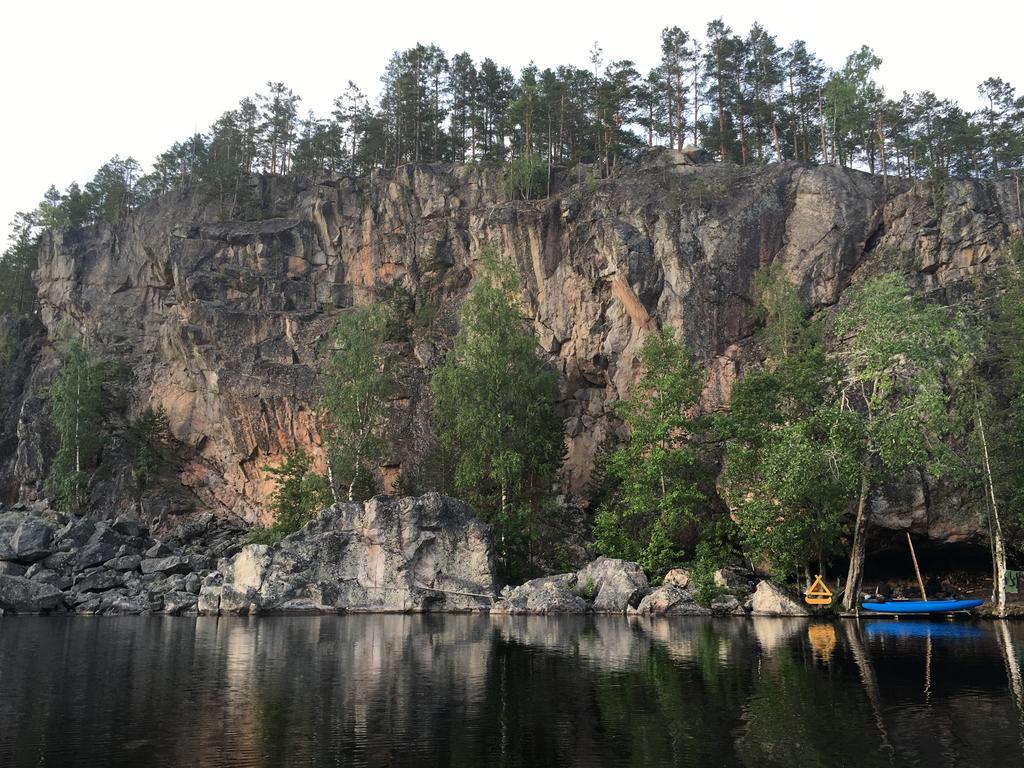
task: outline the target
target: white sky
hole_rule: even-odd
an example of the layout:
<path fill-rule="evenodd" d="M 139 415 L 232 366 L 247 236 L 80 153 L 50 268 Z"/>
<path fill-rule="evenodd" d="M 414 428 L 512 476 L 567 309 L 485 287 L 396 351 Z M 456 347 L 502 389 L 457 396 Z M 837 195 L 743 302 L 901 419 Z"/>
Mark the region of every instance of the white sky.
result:
<path fill-rule="evenodd" d="M 596 39 L 604 49 L 606 61 L 629 57 L 645 72 L 658 59 L 660 29 L 673 24 L 700 34 L 708 21 L 719 15 L 738 32 L 757 19 L 784 44 L 801 37 L 830 66 L 840 66 L 848 53 L 865 43 L 885 60 L 877 78 L 890 95 L 927 88 L 971 108 L 977 106 L 976 85 L 990 75 L 999 75 L 1024 91 L 1024 60 L 1021 56 L 1024 5 L 1018 1 L 964 3 L 861 0 L 855 3 L 774 3 L 741 1 L 710 4 L 624 0 L 580 3 L 554 0 L 385 2 L 225 0 L 154 2 L 150 0 L 4 0 L 0 10 L 0 81 L 6 118 L 0 121 L 3 173 L 0 188 L 0 225 L 9 221 L 17 210 L 32 209 L 50 184 L 84 183 L 111 155 L 134 156 L 147 167 L 158 152 L 196 130 L 204 130 L 224 111 L 271 79 L 283 81 L 303 97 L 302 107 L 324 115 L 350 78 L 369 93 L 376 93 L 379 77 L 392 51 L 422 42 L 439 44 L 449 54 L 467 49 L 477 61 L 487 56 L 516 71 L 532 59 L 541 67 L 567 63 L 588 66 L 588 52 Z"/>

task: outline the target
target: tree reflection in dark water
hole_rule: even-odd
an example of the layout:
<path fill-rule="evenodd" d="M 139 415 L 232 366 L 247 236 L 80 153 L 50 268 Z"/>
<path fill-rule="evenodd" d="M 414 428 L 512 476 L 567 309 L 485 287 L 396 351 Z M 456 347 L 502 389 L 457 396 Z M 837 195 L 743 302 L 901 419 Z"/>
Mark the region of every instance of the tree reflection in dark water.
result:
<path fill-rule="evenodd" d="M 757 766 L 1022 765 L 1022 626 L 1012 624 L 818 623 L 800 619 L 624 619 L 397 615 L 242 619 L 106 618 L 6 618 L 0 621 L 0 765 L 5 766 L 490 766 Z"/>

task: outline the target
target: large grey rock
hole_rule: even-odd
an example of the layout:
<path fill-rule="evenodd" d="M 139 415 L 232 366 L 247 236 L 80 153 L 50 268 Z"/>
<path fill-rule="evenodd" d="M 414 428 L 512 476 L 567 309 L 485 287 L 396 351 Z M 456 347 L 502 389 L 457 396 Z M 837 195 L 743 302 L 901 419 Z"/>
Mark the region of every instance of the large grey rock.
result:
<path fill-rule="evenodd" d="M 8 561 L 0 560 L 0 575 L 17 576 L 26 576 L 28 566 L 12 561 Z"/>
<path fill-rule="evenodd" d="M 66 591 L 71 588 L 73 581 L 72 576 L 44 568 L 27 575 L 31 580 L 52 585 L 54 587 L 62 591 Z"/>
<path fill-rule="evenodd" d="M 117 572 L 101 568 L 95 571 L 88 573 L 75 581 L 73 587 L 76 591 L 83 592 L 99 592 L 109 590 L 123 585 L 124 581 L 124 577 Z"/>
<path fill-rule="evenodd" d="M 75 553 L 74 565 L 76 569 L 81 571 L 97 565 L 101 565 L 114 557 L 117 553 L 117 549 L 113 544 L 101 541 L 96 541 L 87 544 Z"/>
<path fill-rule="evenodd" d="M 691 572 L 686 569 L 679 568 L 668 571 L 663 579 L 663 584 L 676 587 L 680 589 L 685 589 L 689 588 L 691 580 Z"/>
<path fill-rule="evenodd" d="M 247 545 L 225 565 L 220 603 L 221 612 L 287 611 L 291 606 L 317 604 L 329 610 L 367 611 L 394 610 L 478 610 L 488 607 L 496 588 L 489 527 L 476 518 L 470 507 L 436 493 L 400 499 L 376 498 L 364 503 L 337 504 L 323 511 L 303 528 L 275 546 Z"/>
<path fill-rule="evenodd" d="M 57 531 L 55 538 L 58 548 L 66 550 L 76 550 L 86 546 L 96 529 L 95 523 L 87 518 L 72 517 L 64 526 Z"/>
<path fill-rule="evenodd" d="M 709 615 L 711 610 L 697 603 L 691 592 L 671 585 L 662 585 L 643 598 L 635 611 L 641 615 L 658 616 L 697 615 Z"/>
<path fill-rule="evenodd" d="M 52 611 L 60 606 L 64 600 L 62 592 L 49 584 L 37 582 L 23 577 L 0 575 L 0 610 L 11 613 L 40 613 Z"/>
<path fill-rule="evenodd" d="M 137 518 L 127 517 L 118 517 L 111 526 L 114 531 L 128 538 L 145 538 L 149 533 L 149 528 L 145 523 Z"/>
<path fill-rule="evenodd" d="M 111 559 L 105 563 L 106 567 L 119 571 L 133 571 L 139 569 L 142 561 L 142 556 L 131 554 L 127 554 Z"/>
<path fill-rule="evenodd" d="M 710 609 L 714 614 L 725 615 L 746 615 L 746 611 L 741 602 L 733 595 L 726 594 L 715 597 L 710 604 Z"/>
<path fill-rule="evenodd" d="M 146 558 L 141 560 L 140 567 L 143 574 L 161 573 L 169 575 L 172 574 L 186 574 L 192 572 L 192 565 L 188 557 L 179 555 L 174 555 L 170 556 L 157 558 Z"/>
<path fill-rule="evenodd" d="M 198 595 L 197 612 L 201 615 L 216 615 L 220 613 L 221 603 L 221 597 L 224 590 L 223 586 L 203 584 Z"/>
<path fill-rule="evenodd" d="M 806 605 L 793 596 L 767 581 L 763 580 L 758 585 L 752 596 L 751 610 L 754 615 L 765 616 L 809 616 L 810 612 Z"/>
<path fill-rule="evenodd" d="M 22 511 L 13 511 L 0 512 L 0 561 L 12 561 L 16 560 L 16 554 L 13 546 L 11 542 L 17 529 L 28 516 Z"/>
<path fill-rule="evenodd" d="M 750 592 L 750 582 L 754 578 L 753 573 L 746 569 L 732 566 L 727 566 L 716 570 L 713 574 L 713 580 L 715 585 L 721 588 L 734 592 Z"/>
<path fill-rule="evenodd" d="M 48 556 L 52 550 L 53 528 L 42 520 L 35 517 L 26 517 L 20 524 L 11 538 L 11 547 L 14 551 L 16 560 L 26 563 L 33 563 Z"/>
<path fill-rule="evenodd" d="M 175 591 L 167 593 L 163 597 L 163 612 L 172 615 L 195 614 L 198 600 L 198 596 L 185 592 Z"/>
<path fill-rule="evenodd" d="M 496 607 L 496 612 L 504 612 L 512 614 L 532 614 L 539 615 L 562 614 L 582 614 L 590 611 L 590 604 L 577 593 L 576 574 L 562 574 L 554 576 L 537 578 L 526 582 L 512 590 Z"/>
<path fill-rule="evenodd" d="M 649 588 L 648 580 L 642 569 L 637 563 L 613 558 L 600 557 L 577 572 L 576 581 L 578 593 L 582 595 L 593 595 L 592 609 L 599 613 L 625 613 L 629 607 L 636 607 Z"/>

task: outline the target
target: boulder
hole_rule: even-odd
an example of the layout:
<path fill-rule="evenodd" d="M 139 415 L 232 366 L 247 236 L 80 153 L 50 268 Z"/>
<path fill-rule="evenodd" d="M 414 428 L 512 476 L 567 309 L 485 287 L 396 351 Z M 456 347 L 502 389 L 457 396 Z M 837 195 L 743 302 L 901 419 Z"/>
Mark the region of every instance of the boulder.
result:
<path fill-rule="evenodd" d="M 691 592 L 671 585 L 662 585 L 643 598 L 637 608 L 637 613 L 642 615 L 657 616 L 700 615 L 708 615 L 712 612 L 707 608 L 697 603 Z"/>
<path fill-rule="evenodd" d="M 12 561 L 16 559 L 15 553 L 11 543 L 14 534 L 22 521 L 26 517 L 23 513 L 14 511 L 0 512 L 0 561 Z"/>
<path fill-rule="evenodd" d="M 669 571 L 663 579 L 663 585 L 674 586 L 680 589 L 685 589 L 689 588 L 691 580 L 691 572 L 687 569 L 677 568 Z"/>
<path fill-rule="evenodd" d="M 58 530 L 55 536 L 55 540 L 59 549 L 67 551 L 80 549 L 87 544 L 95 531 L 96 527 L 94 522 L 86 518 L 72 517 L 63 527 Z"/>
<path fill-rule="evenodd" d="M 165 557 L 166 556 L 172 554 L 172 550 L 162 542 L 157 542 L 144 552 L 144 557 L 152 559 Z"/>
<path fill-rule="evenodd" d="M 121 571 L 133 571 L 139 569 L 142 561 L 142 556 L 131 554 L 116 557 L 106 562 L 105 566 L 114 570 Z"/>
<path fill-rule="evenodd" d="M 576 592 L 577 585 L 576 574 L 561 574 L 556 576 L 542 577 L 528 581 L 512 590 L 508 595 L 496 608 L 496 612 L 506 612 L 512 614 L 580 614 L 587 613 L 590 607 L 587 601 Z"/>
<path fill-rule="evenodd" d="M 758 585 L 752 596 L 751 611 L 754 615 L 765 616 L 809 616 L 810 612 L 806 605 L 793 596 L 767 581 L 762 580 Z"/>
<path fill-rule="evenodd" d="M 251 587 L 238 589 L 233 584 L 225 584 L 220 590 L 219 610 L 221 614 L 236 615 L 246 615 L 259 610 L 260 598 L 259 592 Z"/>
<path fill-rule="evenodd" d="M 56 572 L 48 569 L 43 568 L 36 571 L 27 573 L 26 577 L 37 582 L 49 584 L 60 590 L 65 591 L 71 587 L 72 583 L 72 576 Z"/>
<path fill-rule="evenodd" d="M 710 606 L 712 613 L 720 615 L 746 615 L 746 611 L 740 601 L 733 595 L 726 594 L 718 596 L 711 601 Z"/>
<path fill-rule="evenodd" d="M 496 588 L 489 527 L 477 519 L 470 506 L 432 492 L 424 496 L 399 499 L 378 497 L 364 503 L 334 504 L 276 546 L 248 545 L 223 564 L 224 583 L 220 603 L 221 612 L 240 613 L 252 610 L 284 611 L 304 600 L 323 605 L 326 610 L 380 611 L 403 610 L 478 610 L 488 608 Z"/>
<path fill-rule="evenodd" d="M 63 595 L 61 591 L 51 585 L 16 576 L 0 575 L 0 610 L 12 613 L 43 613 L 51 611 L 59 607 L 63 602 Z"/>
<path fill-rule="evenodd" d="M 219 614 L 221 605 L 221 596 L 224 590 L 222 586 L 216 585 L 203 584 L 198 595 L 197 610 L 200 615 L 215 615 Z"/>
<path fill-rule="evenodd" d="M 166 574 L 186 574 L 192 572 L 192 565 L 187 557 L 178 555 L 165 556 L 167 557 L 151 558 L 148 557 L 140 561 L 140 567 L 143 574 L 161 573 Z"/>
<path fill-rule="evenodd" d="M 94 566 L 102 564 L 115 557 L 117 553 L 117 549 L 113 544 L 101 541 L 95 541 L 87 544 L 79 550 L 75 556 L 74 563 L 75 569 L 81 571 Z"/>
<path fill-rule="evenodd" d="M 613 558 L 600 557 L 576 573 L 576 594 L 593 599 L 592 608 L 597 613 L 625 613 L 629 607 L 636 607 L 649 588 L 647 577 L 637 563 Z"/>
<path fill-rule="evenodd" d="M 25 576 L 28 569 L 28 566 L 12 561 L 8 561 L 0 560 L 0 575 L 17 576 Z"/>
<path fill-rule="evenodd" d="M 174 615 L 192 614 L 196 613 L 196 607 L 198 600 L 198 596 L 185 592 L 175 591 L 167 593 L 163 597 L 163 612 L 167 614 Z"/>
<path fill-rule="evenodd" d="M 124 581 L 123 576 L 115 571 L 100 568 L 85 575 L 76 580 L 73 585 L 73 589 L 80 592 L 100 592 L 109 590 L 123 585 Z"/>
<path fill-rule="evenodd" d="M 33 563 L 46 557 L 52 552 L 53 528 L 38 518 L 29 516 L 22 521 L 11 538 L 10 543 L 15 555 L 15 559 L 24 563 Z"/>
<path fill-rule="evenodd" d="M 128 538 L 145 538 L 149 533 L 149 527 L 137 518 L 119 517 L 114 522 L 111 527 L 116 532 Z"/>
<path fill-rule="evenodd" d="M 713 579 L 716 586 L 734 592 L 750 592 L 750 583 L 753 578 L 753 573 L 746 569 L 732 566 L 728 566 L 714 571 Z"/>

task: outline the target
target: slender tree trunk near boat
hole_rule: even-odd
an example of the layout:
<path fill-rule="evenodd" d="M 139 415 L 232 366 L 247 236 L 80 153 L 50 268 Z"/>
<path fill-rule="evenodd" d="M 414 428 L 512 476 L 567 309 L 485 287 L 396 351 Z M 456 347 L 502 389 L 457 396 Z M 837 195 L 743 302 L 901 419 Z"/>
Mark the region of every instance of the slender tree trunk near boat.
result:
<path fill-rule="evenodd" d="M 989 508 L 991 515 L 992 544 L 994 557 L 993 590 L 992 599 L 996 606 L 996 612 L 999 617 L 1006 617 L 1006 595 L 1005 586 L 1006 564 L 1006 552 L 998 510 L 984 424 L 976 402 L 975 416 L 982 447 L 983 462 L 989 499 Z"/>
<path fill-rule="evenodd" d="M 911 537 L 909 531 L 906 531 L 906 535 L 912 558 L 914 569 L 921 593 L 923 601 L 927 602 L 928 600 L 924 584 Z"/>
<path fill-rule="evenodd" d="M 866 540 L 868 523 L 866 513 L 867 503 L 870 487 L 868 472 L 870 459 L 866 456 L 862 469 L 860 493 L 854 531 L 854 538 L 851 549 L 850 561 L 843 604 L 845 609 L 849 610 L 857 604 L 863 577 L 863 565 L 866 547 Z"/>

